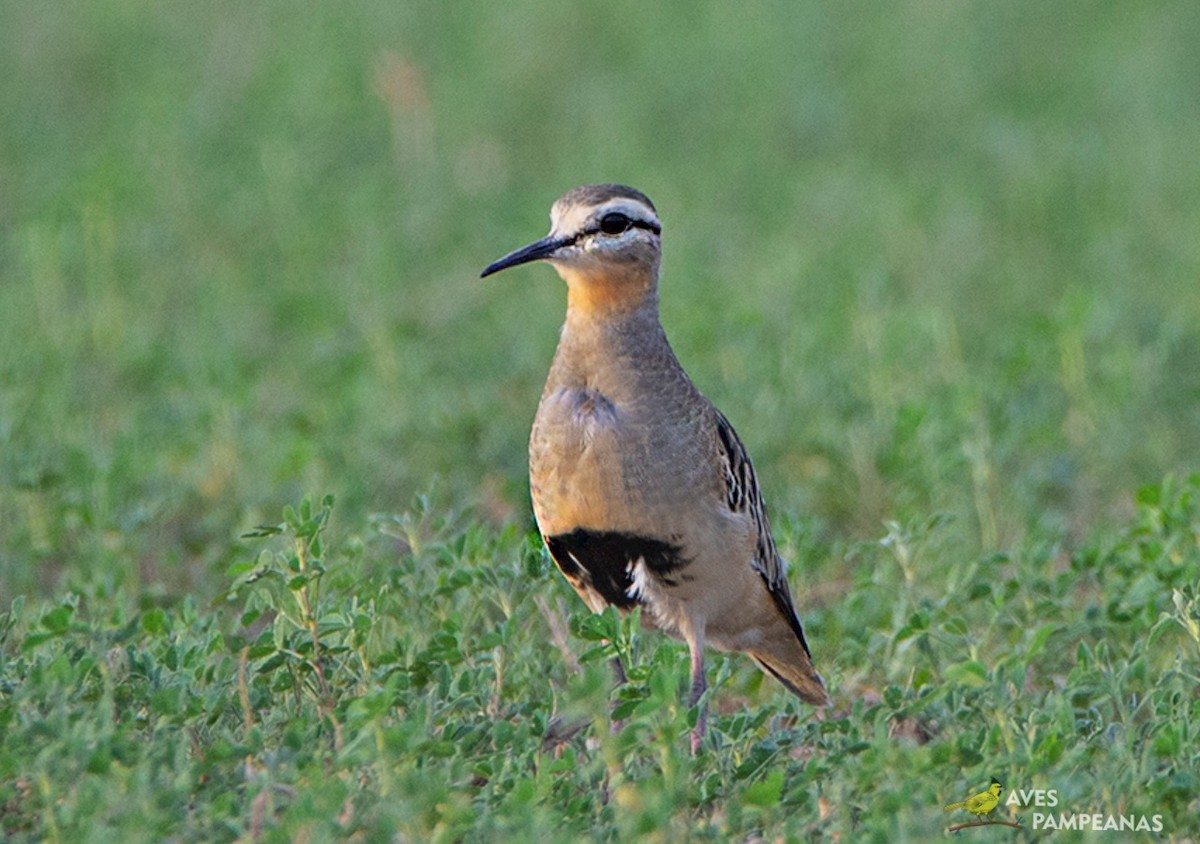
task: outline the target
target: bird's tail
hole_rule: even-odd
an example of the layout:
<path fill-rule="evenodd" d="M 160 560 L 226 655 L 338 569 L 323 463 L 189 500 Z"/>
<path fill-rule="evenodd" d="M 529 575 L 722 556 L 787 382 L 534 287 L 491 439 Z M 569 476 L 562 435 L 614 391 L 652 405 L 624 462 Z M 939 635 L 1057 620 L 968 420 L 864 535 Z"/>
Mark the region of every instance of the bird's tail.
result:
<path fill-rule="evenodd" d="M 965 801 L 962 801 L 949 804 L 944 807 L 944 811 L 948 812 L 957 809 L 965 807 Z"/>
<path fill-rule="evenodd" d="M 816 670 L 806 650 L 800 641 L 793 639 L 774 647 L 768 646 L 748 652 L 762 670 L 779 681 L 791 692 L 801 699 L 813 705 L 824 706 L 829 704 L 829 697 L 823 680 Z"/>

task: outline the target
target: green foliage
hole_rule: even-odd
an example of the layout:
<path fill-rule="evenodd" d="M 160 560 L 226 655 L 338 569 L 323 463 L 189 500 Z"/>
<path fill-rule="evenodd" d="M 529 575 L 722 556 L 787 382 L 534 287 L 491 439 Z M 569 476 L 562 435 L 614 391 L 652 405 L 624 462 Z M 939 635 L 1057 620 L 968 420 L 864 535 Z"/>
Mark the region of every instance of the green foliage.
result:
<path fill-rule="evenodd" d="M 832 710 L 816 717 L 736 656 L 713 655 L 711 732 L 698 757 L 689 755 L 687 736 L 696 714 L 682 705 L 688 665 L 683 647 L 639 630 L 637 616 L 587 615 L 542 558 L 534 536 L 438 514 L 424 502 L 404 517 L 378 520 L 362 533 L 330 533 L 331 497 L 286 509 L 283 522 L 247 534 L 268 546 L 251 562 L 233 565 L 219 612 L 202 611 L 191 598 L 163 607 L 118 594 L 72 593 L 58 602 L 16 602 L 0 620 L 4 671 L 0 679 L 0 822 L 10 840 L 279 840 L 348 838 L 430 840 L 695 838 L 840 836 L 853 840 L 921 840 L 943 828 L 942 804 L 995 775 L 1012 788 L 1055 788 L 1066 811 L 1161 815 L 1168 833 L 1190 829 L 1200 788 L 1200 639 L 1200 477 L 1141 491 L 1136 519 L 1110 539 L 1072 552 L 1043 548 L 967 565 L 973 574 L 944 583 L 908 577 L 897 554 L 899 526 L 877 545 L 879 571 L 837 601 L 810 628 L 836 698 Z M 607 661 L 619 655 L 629 682 L 613 690 Z M 876 599 L 882 611 L 872 616 L 858 607 Z"/>
<path fill-rule="evenodd" d="M 0 5 L 0 608 L 0 832 L 12 841 L 709 839 L 927 840 L 946 824 L 940 806 L 999 776 L 1009 788 L 1054 787 L 1068 809 L 1163 815 L 1168 839 L 1194 835 L 1200 643 L 1196 461 L 1200 448 L 1200 89 L 1194 68 L 1200 6 L 1185 2 L 1097 7 L 1075 3 L 952 4 L 504 3 L 214 4 L 68 0 Z M 686 663 L 679 645 L 639 632 L 636 619 L 585 614 L 527 530 L 526 430 L 562 315 L 561 286 L 546 267 L 480 283 L 485 263 L 543 233 L 548 202 L 568 187 L 598 179 L 630 182 L 653 196 L 666 224 L 662 314 L 673 344 L 695 381 L 728 413 L 752 451 L 819 663 L 835 691 L 835 707 L 816 717 L 735 656 L 712 655 L 711 738 L 696 759 L 687 754 Z M 619 654 L 630 682 L 613 691 L 608 662 Z"/>

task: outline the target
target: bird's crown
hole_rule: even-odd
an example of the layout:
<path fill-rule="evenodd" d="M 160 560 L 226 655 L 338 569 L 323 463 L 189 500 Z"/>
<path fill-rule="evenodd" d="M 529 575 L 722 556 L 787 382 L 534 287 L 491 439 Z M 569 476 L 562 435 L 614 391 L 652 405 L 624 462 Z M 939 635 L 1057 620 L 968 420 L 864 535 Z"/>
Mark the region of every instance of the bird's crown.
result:
<path fill-rule="evenodd" d="M 631 187 L 615 184 L 583 185 L 567 192 L 554 203 L 551 210 L 552 233 L 564 238 L 571 237 L 578 243 L 589 238 L 601 238 L 598 242 L 610 247 L 617 245 L 618 241 L 646 239 L 649 234 L 656 238 L 662 233 L 654 204 L 646 195 Z"/>

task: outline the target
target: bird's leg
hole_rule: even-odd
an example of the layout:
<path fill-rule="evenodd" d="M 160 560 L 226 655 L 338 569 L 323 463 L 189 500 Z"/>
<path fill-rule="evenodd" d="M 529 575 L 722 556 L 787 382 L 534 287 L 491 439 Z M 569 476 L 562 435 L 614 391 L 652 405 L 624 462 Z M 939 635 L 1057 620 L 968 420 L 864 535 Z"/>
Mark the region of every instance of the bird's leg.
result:
<path fill-rule="evenodd" d="M 614 691 L 618 690 L 628 682 L 628 679 L 619 656 L 613 656 L 610 661 L 610 665 L 614 676 Z M 623 727 L 623 722 L 613 717 L 610 723 L 610 733 L 614 735 L 620 732 Z M 619 700 L 613 700 L 610 706 L 610 714 L 615 711 L 619 704 Z"/>
<path fill-rule="evenodd" d="M 610 661 L 610 665 L 614 676 L 615 687 L 619 687 L 625 685 L 628 681 L 628 679 L 619 656 L 613 656 Z"/>
<path fill-rule="evenodd" d="M 691 673 L 688 706 L 690 708 L 700 704 L 707 689 L 704 653 L 704 622 L 694 623 L 691 629 L 683 632 L 689 648 Z M 693 755 L 698 754 L 701 741 L 706 732 L 707 720 L 707 701 L 703 701 L 698 713 L 696 724 L 691 733 L 691 747 Z"/>

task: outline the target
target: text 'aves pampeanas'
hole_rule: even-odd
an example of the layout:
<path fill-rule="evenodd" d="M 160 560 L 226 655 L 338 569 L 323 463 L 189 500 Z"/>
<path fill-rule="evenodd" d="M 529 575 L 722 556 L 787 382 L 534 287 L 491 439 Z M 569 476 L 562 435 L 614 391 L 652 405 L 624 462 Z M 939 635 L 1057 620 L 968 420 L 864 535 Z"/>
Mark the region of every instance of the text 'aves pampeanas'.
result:
<path fill-rule="evenodd" d="M 530 474 L 533 509 L 545 544 L 562 573 L 594 612 L 612 604 L 624 611 L 640 605 L 645 623 L 687 642 L 691 659 L 690 707 L 699 703 L 706 689 L 704 645 L 746 653 L 799 698 L 816 705 L 828 704 L 826 689 L 813 664 L 748 454 L 727 419 L 699 392 L 676 359 L 659 320 L 658 285 L 662 229 L 651 201 L 636 189 L 608 184 L 576 187 L 553 203 L 550 235 L 496 261 L 483 271 L 482 276 L 535 260 L 547 260 L 568 284 L 567 316 L 531 432 Z M 702 709 L 691 741 L 696 748 L 706 726 Z"/>

